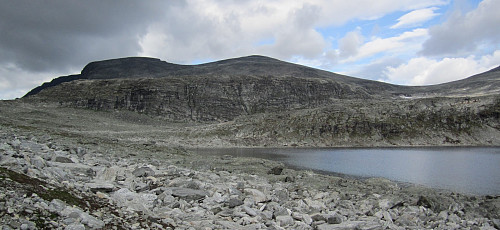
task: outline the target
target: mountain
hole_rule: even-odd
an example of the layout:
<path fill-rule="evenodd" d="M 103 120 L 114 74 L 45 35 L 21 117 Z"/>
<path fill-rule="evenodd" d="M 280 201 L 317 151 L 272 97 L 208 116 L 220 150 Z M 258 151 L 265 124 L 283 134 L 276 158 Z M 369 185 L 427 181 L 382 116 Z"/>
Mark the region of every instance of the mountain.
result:
<path fill-rule="evenodd" d="M 374 146 L 401 145 L 500 145 L 500 67 L 462 80 L 437 85 L 413 87 L 395 85 L 346 76 L 262 56 L 249 56 L 196 65 L 181 65 L 165 62 L 158 59 L 133 57 L 93 62 L 84 67 L 81 74 L 59 77 L 30 91 L 22 100 L 37 103 L 54 103 L 63 107 L 74 107 L 105 111 L 131 111 L 157 119 L 195 125 L 197 136 L 190 139 L 202 138 L 201 143 L 220 138 L 237 145 L 278 146 L 284 143 L 293 143 L 306 146 Z M 208 122 L 217 126 L 199 126 Z"/>
<path fill-rule="evenodd" d="M 42 90 L 66 82 L 85 79 L 90 80 L 106 79 L 145 78 L 157 78 L 187 76 L 203 76 L 207 77 L 228 76 L 261 76 L 307 78 L 321 78 L 330 80 L 334 79 L 336 82 L 343 83 L 352 84 L 363 87 L 367 90 L 394 88 L 395 86 L 379 82 L 360 79 L 346 76 L 308 67 L 290 63 L 263 56 L 252 55 L 252 56 L 230 59 L 197 65 L 181 65 L 170 63 L 153 58 L 137 57 L 131 57 L 92 62 L 83 68 L 81 74 L 59 77 L 28 92 L 25 96 L 30 96 L 38 93 Z"/>
<path fill-rule="evenodd" d="M 337 99 L 391 98 L 398 89 L 402 91 L 404 87 L 373 81 L 359 79 L 286 62 L 264 56 L 250 56 L 197 65 L 179 65 L 165 62 L 158 59 L 133 57 L 93 62 L 84 67 L 81 74 L 59 77 L 32 90 L 24 97 L 36 97 L 66 105 L 99 109 L 125 109 L 167 118 L 174 120 L 195 120 L 199 121 L 222 120 L 231 120 L 238 116 L 295 109 L 312 108 L 328 104 Z"/>

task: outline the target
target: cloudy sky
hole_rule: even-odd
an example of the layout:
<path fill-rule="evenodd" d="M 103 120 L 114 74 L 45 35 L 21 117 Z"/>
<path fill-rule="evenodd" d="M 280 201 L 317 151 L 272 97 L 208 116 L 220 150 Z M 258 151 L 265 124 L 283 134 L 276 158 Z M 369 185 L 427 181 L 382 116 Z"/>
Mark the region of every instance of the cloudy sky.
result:
<path fill-rule="evenodd" d="M 128 56 L 148 56 L 179 64 L 195 64 L 229 58 L 257 54 L 264 55 L 287 61 L 363 78 L 407 85 L 428 85 L 455 80 L 479 73 L 500 65 L 500 0 L 294 0 L 173 0 L 169 1 L 53 0 L 0 0 L 0 99 L 10 99 L 22 96 L 32 88 L 57 76 L 79 73 L 88 62 Z"/>

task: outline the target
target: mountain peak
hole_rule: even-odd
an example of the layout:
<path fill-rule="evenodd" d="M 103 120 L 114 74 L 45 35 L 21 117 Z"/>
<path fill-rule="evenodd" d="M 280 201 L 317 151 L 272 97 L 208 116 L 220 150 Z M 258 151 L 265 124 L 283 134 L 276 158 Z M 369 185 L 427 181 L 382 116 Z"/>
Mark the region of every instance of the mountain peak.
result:
<path fill-rule="evenodd" d="M 120 78 L 124 77 L 129 78 L 136 78 L 154 76 L 163 72 L 173 69 L 179 65 L 168 63 L 157 58 L 141 57 L 125 57 L 127 58 L 122 58 L 91 62 L 84 67 L 81 73 L 82 77 L 88 79 L 97 79 Z"/>

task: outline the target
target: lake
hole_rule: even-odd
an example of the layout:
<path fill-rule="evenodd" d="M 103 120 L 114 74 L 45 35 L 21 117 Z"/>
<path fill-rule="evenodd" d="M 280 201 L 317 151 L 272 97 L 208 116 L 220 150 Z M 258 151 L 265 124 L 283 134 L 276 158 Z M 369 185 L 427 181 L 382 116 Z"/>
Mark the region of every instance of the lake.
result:
<path fill-rule="evenodd" d="M 412 183 L 434 188 L 443 189 L 469 194 L 484 195 L 500 195 L 500 147 L 417 147 L 415 148 L 271 148 L 242 148 L 220 149 L 200 149 L 195 151 L 203 154 L 220 155 L 231 155 L 237 157 L 255 157 L 280 161 L 294 168 L 315 170 L 324 173 L 344 174 L 349 176 L 362 177 L 381 177 L 400 182 Z"/>

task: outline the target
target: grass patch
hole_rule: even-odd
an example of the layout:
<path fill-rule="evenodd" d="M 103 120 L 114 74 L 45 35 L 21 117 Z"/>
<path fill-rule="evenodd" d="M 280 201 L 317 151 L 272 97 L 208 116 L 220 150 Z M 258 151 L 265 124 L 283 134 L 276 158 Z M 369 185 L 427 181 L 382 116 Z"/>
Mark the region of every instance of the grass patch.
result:
<path fill-rule="evenodd" d="M 52 186 L 47 183 L 35 178 L 30 177 L 20 173 L 4 168 L 0 168 L 0 178 L 2 178 L 2 186 L 9 186 L 3 183 L 10 183 L 6 179 L 10 179 L 11 181 L 20 184 L 17 186 L 25 191 L 27 196 L 30 196 L 34 193 L 45 200 L 50 201 L 54 199 L 58 199 L 63 201 L 70 205 L 74 205 L 84 209 L 87 206 L 83 199 L 71 193 L 63 188 L 59 188 Z"/>

